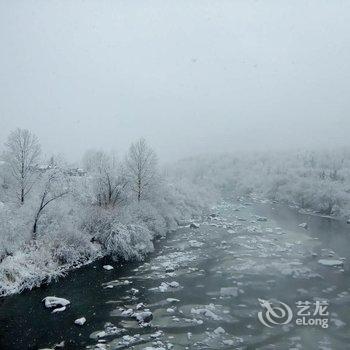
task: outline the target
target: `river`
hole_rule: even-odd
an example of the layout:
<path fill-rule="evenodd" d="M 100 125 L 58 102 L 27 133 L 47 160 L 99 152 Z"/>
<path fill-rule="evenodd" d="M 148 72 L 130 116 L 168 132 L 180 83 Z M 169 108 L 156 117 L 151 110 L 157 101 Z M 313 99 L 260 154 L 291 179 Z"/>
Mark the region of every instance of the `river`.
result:
<path fill-rule="evenodd" d="M 143 262 L 123 265 L 104 259 L 77 270 L 70 272 L 68 276 L 48 285 L 0 300 L 0 350 L 61 348 L 68 349 L 253 349 L 350 349 L 350 268 L 350 226 L 337 220 L 298 213 L 295 209 L 276 204 L 224 203 L 212 211 L 218 216 L 205 219 L 198 228 L 183 227 L 169 234 L 167 238 L 156 242 L 155 251 Z M 322 313 L 305 317 L 308 323 L 311 318 L 327 319 L 328 329 L 317 325 L 296 323 L 299 302 L 310 302 L 309 310 L 313 313 L 321 302 L 328 302 Z M 290 321 L 281 318 L 273 319 L 277 324 L 271 324 L 258 300 L 275 300 L 273 305 L 287 304 L 293 315 Z M 71 303 L 64 312 L 52 314 L 50 310 L 45 308 L 41 300 L 47 296 L 56 296 L 69 299 Z M 139 323 L 130 312 L 142 314 L 146 308 L 152 312 L 153 318 L 151 322 Z M 319 263 L 319 259 L 345 261 L 343 266 L 325 266 Z M 75 325 L 73 320 L 84 316 L 87 321 L 83 326 Z M 109 271 L 102 267 L 108 263 L 115 268 Z M 260 311 L 267 326 L 257 318 Z M 304 222 L 308 224 L 308 229 L 297 226 Z"/>

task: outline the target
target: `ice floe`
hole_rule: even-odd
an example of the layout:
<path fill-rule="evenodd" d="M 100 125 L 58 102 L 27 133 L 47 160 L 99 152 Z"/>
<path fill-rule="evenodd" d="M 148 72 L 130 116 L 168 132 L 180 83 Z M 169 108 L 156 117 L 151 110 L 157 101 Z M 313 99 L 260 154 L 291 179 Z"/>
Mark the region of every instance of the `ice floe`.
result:
<path fill-rule="evenodd" d="M 325 266 L 334 267 L 343 266 L 344 262 L 342 260 L 328 259 L 321 259 L 317 261 L 319 262 L 318 263 Z"/>
<path fill-rule="evenodd" d="M 81 326 L 85 324 L 86 322 L 86 318 L 84 317 L 82 317 L 77 319 L 73 322 L 77 325 L 80 325 Z"/>
<path fill-rule="evenodd" d="M 70 301 L 64 298 L 61 298 L 53 296 L 48 296 L 43 299 L 46 308 L 50 308 L 58 306 L 66 306 L 70 304 Z"/>

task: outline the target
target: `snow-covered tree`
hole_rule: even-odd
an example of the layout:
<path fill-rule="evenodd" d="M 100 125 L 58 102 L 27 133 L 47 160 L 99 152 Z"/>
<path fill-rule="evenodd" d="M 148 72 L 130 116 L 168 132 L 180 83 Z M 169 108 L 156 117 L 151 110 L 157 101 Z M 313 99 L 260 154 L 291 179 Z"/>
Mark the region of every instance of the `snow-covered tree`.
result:
<path fill-rule="evenodd" d="M 27 195 L 29 194 L 32 189 L 34 184 L 38 177 L 36 167 L 41 151 L 41 147 L 38 138 L 28 130 L 18 128 L 11 132 L 5 144 L 5 148 L 4 159 L 9 167 L 15 184 L 15 192 L 20 201 L 21 204 L 23 204 Z"/>
<path fill-rule="evenodd" d="M 124 190 L 125 190 L 127 183 L 120 164 L 114 154 L 109 155 L 102 151 L 89 150 L 85 155 L 83 161 L 85 167 L 92 177 L 92 190 L 95 201 L 99 206 L 106 208 L 113 208 L 122 203 L 125 198 Z"/>
<path fill-rule="evenodd" d="M 34 219 L 33 230 L 32 228 L 33 237 L 35 238 L 37 232 L 37 228 L 39 220 L 43 212 L 48 205 L 53 202 L 61 198 L 69 193 L 68 183 L 64 177 L 63 173 L 57 169 L 53 169 L 46 172 L 41 180 L 42 182 L 42 189 L 39 196 L 39 204 L 35 213 Z"/>
<path fill-rule="evenodd" d="M 145 198 L 149 189 L 151 188 L 154 183 L 156 175 L 157 159 L 156 155 L 152 148 L 149 147 L 144 138 L 142 138 L 131 145 L 125 161 L 126 167 L 126 171 L 131 190 L 134 192 L 138 201 Z"/>

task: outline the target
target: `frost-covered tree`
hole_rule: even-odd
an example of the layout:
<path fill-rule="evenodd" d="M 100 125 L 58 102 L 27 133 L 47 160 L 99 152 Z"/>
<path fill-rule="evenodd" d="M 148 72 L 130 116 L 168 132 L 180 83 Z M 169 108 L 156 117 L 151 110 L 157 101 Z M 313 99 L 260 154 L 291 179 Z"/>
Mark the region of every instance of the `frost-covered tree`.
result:
<path fill-rule="evenodd" d="M 38 223 L 41 216 L 46 207 L 51 203 L 61 198 L 69 193 L 68 183 L 63 174 L 59 169 L 53 169 L 46 172 L 41 180 L 42 180 L 42 189 L 40 193 L 39 200 L 39 205 L 36 210 L 34 218 L 34 222 L 32 231 L 34 239 L 36 235 Z"/>
<path fill-rule="evenodd" d="M 148 190 L 151 188 L 154 183 L 156 175 L 157 159 L 156 155 L 152 148 L 149 147 L 144 138 L 142 138 L 136 142 L 131 145 L 125 161 L 126 167 L 126 171 L 131 190 L 135 193 L 138 201 L 142 200 L 146 195 Z"/>
<path fill-rule="evenodd" d="M 85 169 L 92 175 L 92 190 L 95 201 L 99 206 L 107 208 L 113 208 L 122 203 L 125 197 L 124 192 L 127 182 L 123 173 L 122 168 L 115 155 L 109 155 L 102 151 L 89 150 L 85 155 L 83 161 Z"/>
<path fill-rule="evenodd" d="M 11 175 L 14 181 L 16 195 L 19 199 L 21 204 L 23 204 L 27 195 L 30 193 L 37 178 L 36 166 L 41 152 L 41 147 L 38 138 L 28 130 L 18 128 L 11 132 L 5 144 L 5 149 L 4 158 L 10 169 Z"/>

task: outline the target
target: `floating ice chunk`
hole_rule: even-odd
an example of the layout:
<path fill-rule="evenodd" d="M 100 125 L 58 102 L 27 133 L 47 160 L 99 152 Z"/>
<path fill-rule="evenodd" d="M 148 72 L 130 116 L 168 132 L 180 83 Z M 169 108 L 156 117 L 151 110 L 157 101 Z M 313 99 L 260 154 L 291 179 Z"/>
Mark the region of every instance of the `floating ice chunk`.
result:
<path fill-rule="evenodd" d="M 112 270 L 115 268 L 113 266 L 109 265 L 105 265 L 102 267 L 106 270 Z"/>
<path fill-rule="evenodd" d="M 198 319 L 200 320 L 194 319 L 193 318 L 193 322 L 194 322 L 199 325 L 202 325 L 203 324 L 203 320 Z"/>
<path fill-rule="evenodd" d="M 174 281 L 170 282 L 162 282 L 160 286 L 158 287 L 159 291 L 164 292 L 168 291 L 170 287 L 171 288 L 178 288 L 180 286 L 178 282 Z M 156 287 L 155 289 L 157 289 Z"/>
<path fill-rule="evenodd" d="M 223 340 L 223 344 L 227 345 L 232 346 L 234 345 L 234 341 L 232 340 Z"/>
<path fill-rule="evenodd" d="M 338 266 L 343 266 L 343 262 L 344 263 L 342 260 L 328 259 L 321 259 L 317 261 L 319 262 L 318 263 L 325 266 L 337 267 Z"/>
<path fill-rule="evenodd" d="M 260 226 L 259 227 L 255 226 L 249 226 L 246 228 L 248 233 L 257 233 L 261 234 L 262 232 L 262 230 Z"/>
<path fill-rule="evenodd" d="M 105 350 L 106 349 L 106 345 L 101 343 L 99 343 L 95 345 L 95 349 Z"/>
<path fill-rule="evenodd" d="M 120 314 L 123 316 L 131 316 L 133 314 L 133 310 L 130 308 L 126 310 L 125 310 Z"/>
<path fill-rule="evenodd" d="M 168 285 L 173 288 L 178 288 L 180 286 L 178 282 L 174 281 L 170 282 L 169 281 Z"/>
<path fill-rule="evenodd" d="M 166 292 L 168 289 L 168 284 L 164 282 L 162 282 L 160 286 L 157 288 L 162 292 Z"/>
<path fill-rule="evenodd" d="M 125 334 L 122 338 L 122 341 L 119 342 L 120 346 L 121 344 L 122 346 L 116 348 L 125 348 L 126 345 L 128 348 L 134 344 L 132 343 L 135 343 L 141 340 L 141 338 L 139 334 L 135 334 L 134 336 L 126 335 Z"/>
<path fill-rule="evenodd" d="M 162 334 L 164 332 L 160 331 L 158 331 L 150 335 L 151 338 L 159 338 Z"/>
<path fill-rule="evenodd" d="M 211 311 L 205 308 L 202 308 L 198 309 L 192 308 L 191 311 L 192 314 L 196 314 L 206 316 L 204 317 L 210 318 L 217 321 L 221 319 L 220 317 Z"/>
<path fill-rule="evenodd" d="M 199 224 L 195 223 L 191 223 L 189 227 L 192 229 L 197 229 L 201 226 Z"/>
<path fill-rule="evenodd" d="M 76 324 L 81 326 L 85 324 L 86 320 L 86 318 L 84 317 L 82 317 L 77 319 L 73 322 Z"/>
<path fill-rule="evenodd" d="M 167 300 L 166 298 L 167 302 L 171 303 L 174 302 L 178 302 L 181 300 L 174 298 L 167 298 Z"/>
<path fill-rule="evenodd" d="M 101 285 L 107 285 L 107 288 L 109 285 L 116 286 L 122 286 L 132 284 L 132 281 L 130 281 L 126 279 L 127 280 L 113 280 L 103 284 Z"/>
<path fill-rule="evenodd" d="M 56 343 L 54 346 L 54 348 L 64 348 L 65 344 L 65 341 L 61 341 L 60 343 Z"/>
<path fill-rule="evenodd" d="M 92 337 L 96 337 L 94 338 L 99 339 L 107 336 L 107 333 L 105 331 L 102 331 L 94 333 L 90 336 Z"/>
<path fill-rule="evenodd" d="M 126 330 L 116 327 L 116 326 L 109 322 L 107 322 L 104 327 L 104 330 L 102 331 L 97 331 L 90 334 L 90 338 L 94 339 L 98 339 L 103 338 L 108 336 L 117 335 L 118 335 Z"/>
<path fill-rule="evenodd" d="M 153 318 L 153 316 L 152 312 L 148 311 L 143 311 L 145 312 L 134 313 L 133 315 L 139 323 L 149 323 Z"/>
<path fill-rule="evenodd" d="M 216 335 L 224 334 L 226 333 L 224 329 L 221 327 L 219 327 L 217 328 L 213 331 Z"/>
<path fill-rule="evenodd" d="M 64 348 L 65 344 L 65 341 L 62 341 L 59 343 L 54 344 L 53 349 Z M 49 350 L 45 348 L 46 349 L 41 349 L 43 348 L 39 349 L 40 350 Z"/>
<path fill-rule="evenodd" d="M 143 303 L 139 303 L 138 305 L 137 303 L 136 310 L 140 310 L 145 308 L 145 304 Z"/>
<path fill-rule="evenodd" d="M 55 308 L 52 312 L 53 313 L 62 312 L 66 310 L 66 306 L 63 306 L 59 308 Z"/>
<path fill-rule="evenodd" d="M 50 308 L 54 307 L 61 306 L 61 307 L 66 306 L 70 304 L 70 301 L 66 299 L 53 296 L 47 296 L 49 297 L 45 297 L 42 301 L 44 301 L 45 305 L 46 308 Z"/>
<path fill-rule="evenodd" d="M 264 222 L 268 221 L 267 220 L 267 217 L 257 217 L 257 221 Z"/>
<path fill-rule="evenodd" d="M 306 223 L 302 223 L 297 226 L 299 227 L 307 230 L 308 228 L 308 224 Z"/>

